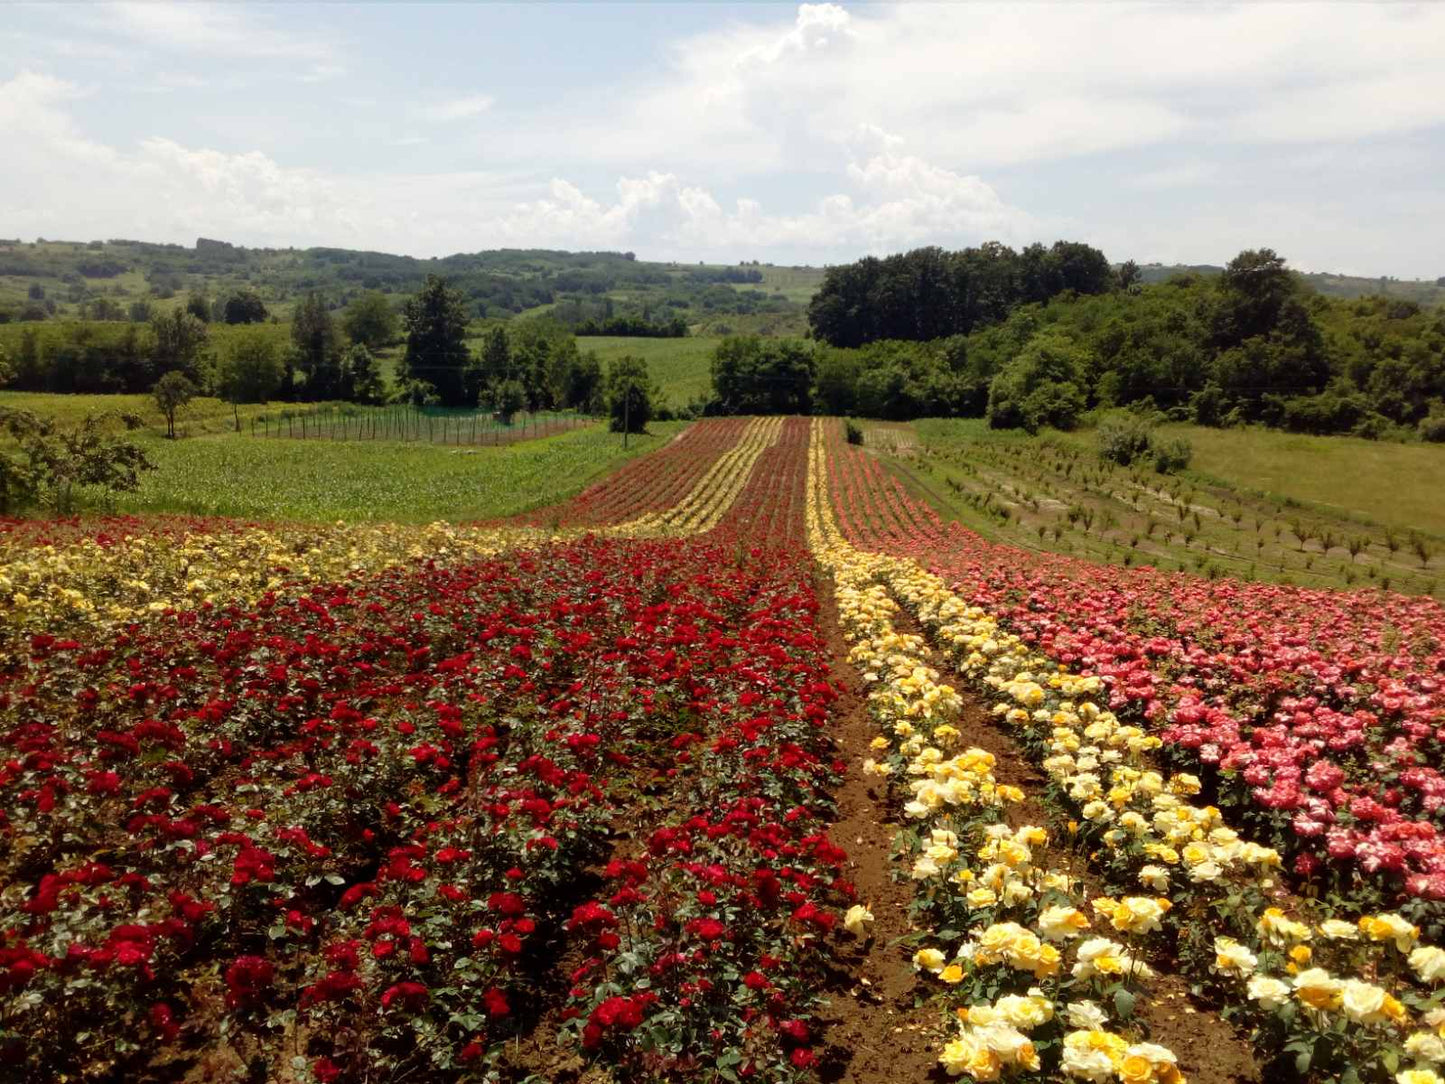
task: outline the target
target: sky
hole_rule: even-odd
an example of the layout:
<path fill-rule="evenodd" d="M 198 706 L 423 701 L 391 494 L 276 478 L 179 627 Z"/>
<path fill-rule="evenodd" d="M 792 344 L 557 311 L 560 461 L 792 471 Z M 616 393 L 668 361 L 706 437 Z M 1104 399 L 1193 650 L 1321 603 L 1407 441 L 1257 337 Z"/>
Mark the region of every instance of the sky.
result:
<path fill-rule="evenodd" d="M 501 247 L 630 250 L 647 259 L 829 264 L 920 247 L 1083 239 L 1118 261 L 1222 263 L 1245 247 L 1271 246 L 1303 270 L 1432 278 L 1445 274 L 1445 3 L 1287 3 L 620 4 L 5 4 L 0 39 L 0 236 L 78 240 L 122 238 L 190 244 L 200 235 L 252 246 L 332 246 L 431 256 Z"/>

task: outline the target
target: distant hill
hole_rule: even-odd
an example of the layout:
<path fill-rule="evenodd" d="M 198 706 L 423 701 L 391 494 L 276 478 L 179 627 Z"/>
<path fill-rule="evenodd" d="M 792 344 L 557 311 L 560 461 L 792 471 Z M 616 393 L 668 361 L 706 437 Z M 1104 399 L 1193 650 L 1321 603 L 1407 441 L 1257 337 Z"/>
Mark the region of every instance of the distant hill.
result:
<path fill-rule="evenodd" d="M 1400 279 L 1389 276 L 1373 278 L 1319 272 L 1311 273 L 1296 272 L 1311 288 L 1322 295 L 1347 299 L 1377 295 L 1414 301 L 1425 306 L 1445 304 L 1445 277 L 1435 280 Z M 1140 266 L 1142 281 L 1147 284 L 1165 281 L 1177 275 L 1190 273 L 1208 277 L 1222 273 L 1223 267 L 1214 265 L 1167 265 L 1154 263 Z"/>
<path fill-rule="evenodd" d="M 258 293 L 272 315 L 286 320 L 297 299 L 315 289 L 336 307 L 365 291 L 378 290 L 401 299 L 418 290 L 428 274 L 442 274 L 467 297 L 474 318 L 499 318 L 550 311 L 568 323 L 634 316 L 664 324 L 678 317 L 698 331 L 728 330 L 791 333 L 804 328 L 804 305 L 823 272 L 808 268 L 781 268 L 768 265 L 689 265 L 638 260 L 632 253 L 504 249 L 429 259 L 332 248 L 288 249 L 247 248 L 201 237 L 194 247 L 123 240 L 81 242 L 0 240 L 0 320 L 106 315 L 126 318 L 136 301 L 163 308 L 198 292 L 213 301 L 246 287 Z"/>

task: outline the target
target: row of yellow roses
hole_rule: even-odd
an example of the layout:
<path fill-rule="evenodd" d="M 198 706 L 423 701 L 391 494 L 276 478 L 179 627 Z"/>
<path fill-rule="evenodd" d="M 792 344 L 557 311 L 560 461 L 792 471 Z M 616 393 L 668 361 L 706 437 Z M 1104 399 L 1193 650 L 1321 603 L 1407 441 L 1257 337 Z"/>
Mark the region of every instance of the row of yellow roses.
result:
<path fill-rule="evenodd" d="M 866 567 L 870 610 L 885 613 L 896 595 L 954 660 L 957 669 L 995 697 L 994 713 L 1043 750 L 1042 765 L 1103 846 L 1107 861 L 1130 868 L 1144 888 L 1207 903 L 1234 890 L 1254 904 L 1244 944 L 1237 936 L 1215 939 L 1215 971 L 1248 981 L 1247 992 L 1259 1009 L 1292 1018 L 1301 1005 L 1317 1031 L 1328 1031 L 1339 1017 L 1403 1034 L 1403 1052 L 1418 1063 L 1396 1075 L 1415 1084 L 1438 1080 L 1433 1067 L 1445 1057 L 1445 1016 L 1431 987 L 1445 977 L 1445 951 L 1418 943 L 1418 930 L 1401 916 L 1388 914 L 1359 916 L 1354 923 L 1312 915 L 1299 922 L 1266 900 L 1280 859 L 1274 850 L 1240 839 L 1213 806 L 1193 807 L 1182 798 L 1199 791 L 1199 780 L 1184 774 L 1166 780 L 1147 760 L 1159 739 L 1119 721 L 1098 705 L 1104 686 L 1096 677 L 1072 675 L 1001 628 L 993 616 L 963 600 L 911 560 L 870 553 L 853 561 Z M 1377 1056 L 1377 1076 L 1392 1072 L 1400 1051 L 1367 1035 L 1353 1054 L 1369 1051 Z M 1279 961 L 1290 982 L 1255 970 L 1261 957 Z M 1315 962 L 1321 944 L 1330 946 L 1339 978 Z M 1419 1006 L 1424 1030 L 1414 1030 L 1402 997 Z M 1362 978 L 1389 975 L 1391 988 Z M 1409 974 L 1393 964 L 1392 951 L 1408 964 Z"/>
<path fill-rule="evenodd" d="M 809 540 L 817 559 L 833 573 L 841 621 L 853 647 L 849 655 L 870 681 L 869 705 L 881 728 L 865 770 L 886 779 L 901 773 L 908 776 L 905 815 L 920 824 L 921 842 L 911 870 L 922 891 L 955 896 L 975 916 L 953 958 L 930 946 L 917 951 L 914 964 L 960 992 L 1013 985 L 1019 991 L 958 1007 L 958 1031 L 942 1048 L 939 1061 L 948 1073 L 985 1080 L 1043 1070 L 1033 1036 L 1040 1027 L 1068 1025 L 1057 1051 L 1059 1070 L 1082 1080 L 1173 1083 L 1182 1080 L 1172 1053 L 1158 1044 L 1133 1042 L 1109 1028 L 1109 1017 L 1094 999 L 1061 1000 L 1066 980 L 1072 995 L 1115 987 L 1123 980 L 1144 980 L 1150 972 L 1125 946 L 1107 936 L 1082 937 L 1092 926 L 1082 883 L 1070 873 L 1035 863 L 1035 849 L 1048 843 L 1043 827 L 1002 823 L 1004 805 L 1024 798 L 1022 790 L 997 783 L 992 754 L 962 745 L 955 722 L 962 701 L 929 664 L 930 651 L 920 637 L 898 633 L 891 618 L 898 608 L 878 576 L 879 556 L 857 552 L 839 536 L 827 498 L 823 445 L 815 422 L 808 476 Z M 1138 897 L 1094 900 L 1091 905 L 1113 932 L 1139 938 L 1156 928 L 1168 901 Z"/>

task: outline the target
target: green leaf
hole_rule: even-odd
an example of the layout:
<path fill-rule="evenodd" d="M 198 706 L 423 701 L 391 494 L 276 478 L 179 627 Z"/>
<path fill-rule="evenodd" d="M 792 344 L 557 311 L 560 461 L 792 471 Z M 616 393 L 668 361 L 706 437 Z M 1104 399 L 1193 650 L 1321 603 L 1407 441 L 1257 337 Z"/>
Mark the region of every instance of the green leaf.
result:
<path fill-rule="evenodd" d="M 1114 1006 L 1118 1015 L 1121 1019 L 1128 1019 L 1133 1013 L 1136 1003 L 1136 997 L 1126 989 L 1121 986 L 1115 990 L 1113 997 Z"/>

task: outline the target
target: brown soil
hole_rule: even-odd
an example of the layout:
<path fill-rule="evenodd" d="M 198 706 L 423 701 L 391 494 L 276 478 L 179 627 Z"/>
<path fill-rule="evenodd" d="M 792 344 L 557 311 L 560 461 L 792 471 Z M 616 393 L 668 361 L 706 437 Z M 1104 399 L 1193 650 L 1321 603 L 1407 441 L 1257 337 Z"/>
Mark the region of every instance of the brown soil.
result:
<path fill-rule="evenodd" d="M 830 582 L 819 583 L 820 620 L 834 663 L 834 676 L 844 689 L 831 717 L 837 756 L 847 764 L 847 773 L 837 794 L 838 818 L 829 835 L 848 852 L 848 873 L 858 891 L 858 898 L 875 916 L 871 939 L 866 945 L 840 930 L 836 945 L 839 970 L 833 977 L 828 1007 L 821 1014 L 827 1044 L 820 1075 L 824 1080 L 863 1084 L 944 1078 L 936 1063 L 947 1020 L 937 1007 L 920 1004 L 931 991 L 919 983 L 911 963 L 913 946 L 901 940 L 916 932 L 907 912 L 913 894 L 908 881 L 895 882 L 891 852 L 896 825 L 891 819 L 885 792 L 860 771 L 876 729 L 858 692 L 863 681 L 846 659 L 849 648 L 839 625 Z"/>

